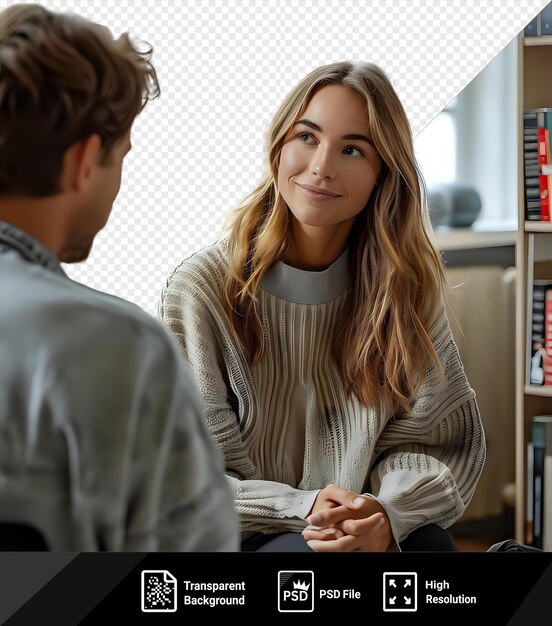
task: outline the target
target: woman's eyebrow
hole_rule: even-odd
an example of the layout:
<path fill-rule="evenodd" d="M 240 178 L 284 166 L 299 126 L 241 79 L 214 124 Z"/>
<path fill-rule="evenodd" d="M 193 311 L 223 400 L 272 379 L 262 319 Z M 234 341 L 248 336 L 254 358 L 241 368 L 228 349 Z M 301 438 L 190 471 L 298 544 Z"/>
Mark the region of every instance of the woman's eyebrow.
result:
<path fill-rule="evenodd" d="M 321 127 L 317 124 L 308 119 L 304 118 L 306 119 L 297 120 L 299 121 L 295 122 L 294 126 L 301 124 L 318 131 L 323 132 Z"/>
<path fill-rule="evenodd" d="M 366 142 L 373 146 L 373 143 L 366 135 L 354 133 L 343 135 L 342 139 L 349 140 L 358 140 Z M 294 126 L 302 124 L 319 132 L 323 132 L 323 129 L 317 124 L 310 120 L 305 118 L 295 122 Z"/>
<path fill-rule="evenodd" d="M 358 140 L 366 142 L 370 144 L 371 145 L 373 145 L 373 143 L 367 136 L 360 134 L 356 134 L 352 133 L 354 134 L 348 134 L 343 136 L 342 139 L 351 140 Z"/>

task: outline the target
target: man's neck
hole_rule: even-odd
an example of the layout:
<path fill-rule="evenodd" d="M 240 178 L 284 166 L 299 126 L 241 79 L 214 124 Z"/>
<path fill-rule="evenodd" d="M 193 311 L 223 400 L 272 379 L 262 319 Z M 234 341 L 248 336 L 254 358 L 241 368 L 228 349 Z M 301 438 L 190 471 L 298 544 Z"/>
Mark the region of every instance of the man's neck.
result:
<path fill-rule="evenodd" d="M 64 222 L 59 207 L 56 207 L 54 197 L 46 198 L 18 198 L 0 199 L 0 221 L 4 221 L 28 233 L 58 258 L 64 244 L 65 234 Z"/>

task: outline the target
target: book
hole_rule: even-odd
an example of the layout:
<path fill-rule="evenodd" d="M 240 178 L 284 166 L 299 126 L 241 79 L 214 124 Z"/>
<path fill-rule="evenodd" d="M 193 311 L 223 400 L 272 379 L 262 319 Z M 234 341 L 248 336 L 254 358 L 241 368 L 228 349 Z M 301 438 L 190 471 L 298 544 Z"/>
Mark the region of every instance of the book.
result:
<path fill-rule="evenodd" d="M 552 190 L 549 183 L 550 179 L 547 175 L 541 173 L 539 177 L 540 185 L 540 213 L 541 221 L 549 222 L 551 214 L 550 207 L 550 193 Z M 538 127 L 538 151 L 539 163 L 542 173 L 542 167 L 547 166 L 550 162 L 550 156 L 549 133 L 548 129 L 544 127 Z M 526 186 L 528 185 L 526 178 Z"/>
<path fill-rule="evenodd" d="M 545 452 L 544 465 L 544 483 L 547 488 L 543 493 L 544 494 L 543 511 L 543 550 L 547 552 L 552 552 L 552 493 L 550 487 L 552 484 L 552 452 L 549 454 Z M 547 437 L 551 437 L 550 433 L 552 427 L 547 429 L 549 432 Z M 548 444 L 547 444 L 546 450 L 550 449 Z"/>
<path fill-rule="evenodd" d="M 533 285 L 530 327 L 531 330 L 529 352 L 530 356 L 529 363 L 529 384 L 534 385 L 545 385 L 545 357 L 547 354 L 546 350 L 545 327 L 545 317 L 546 295 L 549 290 L 552 294 L 552 280 L 534 280 Z"/>
<path fill-rule="evenodd" d="M 544 36 L 548 35 L 552 35 L 552 8 L 551 4 L 547 4 L 541 11 L 539 15 L 540 21 L 540 35 Z"/>
<path fill-rule="evenodd" d="M 531 427 L 533 451 L 533 545 L 546 551 L 552 551 L 552 415 L 540 415 L 533 417 Z"/>
<path fill-rule="evenodd" d="M 546 145 L 545 124 L 550 121 L 550 132 L 552 132 L 552 109 L 526 109 L 524 113 L 523 128 L 523 155 L 524 175 L 525 219 L 529 221 L 543 221 L 543 215 L 550 215 L 550 194 L 552 187 L 549 183 L 550 179 L 542 171 L 542 165 L 549 165 L 549 157 L 546 152 Z M 539 150 L 539 133 L 541 134 L 542 146 L 542 157 Z M 541 178 L 544 174 L 545 178 Z"/>
<path fill-rule="evenodd" d="M 544 353 L 543 358 L 544 380 L 544 385 L 548 386 L 552 385 L 552 286 L 548 286 L 545 291 L 544 312 Z"/>
<path fill-rule="evenodd" d="M 535 16 L 527 25 L 524 29 L 524 37 L 531 37 L 536 36 L 538 35 L 537 28 L 538 23 L 539 19 L 538 20 L 539 16 Z"/>
<path fill-rule="evenodd" d="M 524 109 L 524 129 L 536 129 L 540 127 L 546 128 L 550 131 L 552 131 L 552 108 L 537 108 L 533 109 Z"/>
<path fill-rule="evenodd" d="M 527 472 L 526 515 L 526 542 L 529 546 L 533 544 L 533 510 L 534 506 L 533 487 L 533 469 L 534 465 L 533 450 L 533 442 L 531 441 L 527 443 Z"/>

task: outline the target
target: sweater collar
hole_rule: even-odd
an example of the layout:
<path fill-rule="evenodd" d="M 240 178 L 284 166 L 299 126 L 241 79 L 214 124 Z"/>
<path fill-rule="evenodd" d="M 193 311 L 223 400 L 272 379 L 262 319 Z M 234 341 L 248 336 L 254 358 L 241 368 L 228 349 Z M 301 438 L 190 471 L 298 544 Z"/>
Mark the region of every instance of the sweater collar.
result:
<path fill-rule="evenodd" d="M 60 275 L 66 276 L 59 261 L 52 252 L 47 249 L 39 242 L 26 232 L 6 222 L 0 221 L 0 254 L 9 250 L 14 250 L 27 260 L 32 263 L 38 264 Z"/>
<path fill-rule="evenodd" d="M 350 285 L 350 276 L 348 266 L 348 250 L 346 249 L 328 268 L 322 271 L 307 271 L 295 268 L 282 262 L 278 262 L 268 270 L 261 280 L 260 286 L 269 293 L 279 298 L 299 304 L 322 304 L 332 301 L 344 293 Z"/>

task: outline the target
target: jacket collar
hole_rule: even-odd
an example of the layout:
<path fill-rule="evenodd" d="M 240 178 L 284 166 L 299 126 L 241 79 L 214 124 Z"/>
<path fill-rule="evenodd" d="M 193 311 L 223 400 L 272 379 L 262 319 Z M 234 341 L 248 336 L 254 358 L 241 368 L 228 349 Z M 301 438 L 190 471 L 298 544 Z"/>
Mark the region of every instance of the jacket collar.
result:
<path fill-rule="evenodd" d="M 52 252 L 47 249 L 33 237 L 24 231 L 6 222 L 0 221 L 0 254 L 14 250 L 29 262 L 40 265 L 60 275 L 66 276 L 59 261 Z"/>

